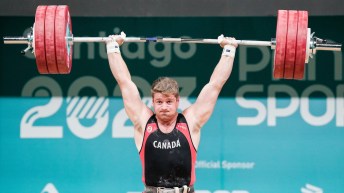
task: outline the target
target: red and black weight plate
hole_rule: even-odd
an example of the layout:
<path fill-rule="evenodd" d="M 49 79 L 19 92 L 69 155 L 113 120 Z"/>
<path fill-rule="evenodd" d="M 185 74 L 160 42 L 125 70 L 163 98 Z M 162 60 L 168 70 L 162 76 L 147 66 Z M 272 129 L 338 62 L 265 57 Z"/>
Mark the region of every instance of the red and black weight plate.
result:
<path fill-rule="evenodd" d="M 50 74 L 57 74 L 59 73 L 56 61 L 55 47 L 56 49 L 55 42 L 55 14 L 57 6 L 56 5 L 52 5 L 47 7 L 45 19 L 45 43 L 46 57 L 48 70 Z"/>
<path fill-rule="evenodd" d="M 276 31 L 276 43 L 274 61 L 274 65 L 273 74 L 274 78 L 283 78 L 284 76 L 284 66 L 285 62 L 286 46 L 287 37 L 288 23 L 288 11 L 286 10 L 278 10 L 277 24 Z"/>
<path fill-rule="evenodd" d="M 306 50 L 310 48 L 306 48 L 307 40 L 308 20 L 308 12 L 306 11 L 298 11 L 298 30 L 297 35 L 296 54 L 295 62 L 294 75 L 294 79 L 303 79 L 305 70 L 306 54 Z"/>
<path fill-rule="evenodd" d="M 286 52 L 284 70 L 284 78 L 287 79 L 293 79 L 294 77 L 294 71 L 296 52 L 297 35 L 298 31 L 298 11 L 294 10 L 290 10 L 289 12 L 288 10 L 288 26 L 287 37 Z"/>
<path fill-rule="evenodd" d="M 36 64 L 39 72 L 41 74 L 48 74 L 49 72 L 47 66 L 46 60 L 45 45 L 45 18 L 47 6 L 43 5 L 41 5 L 37 7 L 35 15 L 34 34 L 34 52 L 36 60 Z"/>
<path fill-rule="evenodd" d="M 69 7 L 64 5 L 62 5 L 57 7 L 56 11 L 55 20 L 55 37 L 56 53 L 56 57 L 57 65 L 59 73 L 63 74 L 67 74 L 70 73 L 72 65 L 72 55 L 73 47 L 68 42 L 68 38 L 71 37 L 72 33 L 72 27 L 71 20 L 69 12 Z"/>

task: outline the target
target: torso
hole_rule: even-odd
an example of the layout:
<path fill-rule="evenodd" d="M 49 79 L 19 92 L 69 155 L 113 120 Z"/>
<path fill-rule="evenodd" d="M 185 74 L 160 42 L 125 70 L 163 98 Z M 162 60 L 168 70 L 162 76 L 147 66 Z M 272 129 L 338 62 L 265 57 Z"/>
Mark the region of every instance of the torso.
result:
<path fill-rule="evenodd" d="M 147 186 L 166 187 L 180 187 L 184 185 L 193 185 L 195 178 L 195 172 L 196 150 L 193 143 L 187 122 L 182 114 L 179 113 L 174 127 L 167 127 L 162 130 L 159 127 L 155 114 L 149 119 L 144 130 L 144 134 L 140 154 L 143 172 L 142 180 Z"/>

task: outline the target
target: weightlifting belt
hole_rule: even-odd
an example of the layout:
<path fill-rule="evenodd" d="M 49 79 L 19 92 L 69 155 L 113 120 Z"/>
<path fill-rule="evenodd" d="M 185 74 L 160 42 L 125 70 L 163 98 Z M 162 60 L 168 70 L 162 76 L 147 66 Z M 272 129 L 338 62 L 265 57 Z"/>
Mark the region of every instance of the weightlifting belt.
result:
<path fill-rule="evenodd" d="M 143 193 L 192 193 L 194 192 L 194 188 L 193 186 L 189 187 L 185 185 L 185 186 L 178 188 L 180 187 L 168 188 L 160 187 L 146 186 L 145 188 L 145 192 Z"/>

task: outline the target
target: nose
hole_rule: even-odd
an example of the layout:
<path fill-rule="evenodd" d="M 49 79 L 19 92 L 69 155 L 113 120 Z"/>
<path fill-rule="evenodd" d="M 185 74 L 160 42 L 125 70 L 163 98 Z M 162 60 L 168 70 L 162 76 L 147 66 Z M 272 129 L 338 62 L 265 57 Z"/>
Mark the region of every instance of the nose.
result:
<path fill-rule="evenodd" d="M 162 106 L 163 109 L 166 109 L 167 108 L 167 104 L 165 103 L 163 103 Z"/>
<path fill-rule="evenodd" d="M 166 103 L 162 103 L 161 109 L 162 108 L 164 110 L 168 109 L 168 104 Z"/>

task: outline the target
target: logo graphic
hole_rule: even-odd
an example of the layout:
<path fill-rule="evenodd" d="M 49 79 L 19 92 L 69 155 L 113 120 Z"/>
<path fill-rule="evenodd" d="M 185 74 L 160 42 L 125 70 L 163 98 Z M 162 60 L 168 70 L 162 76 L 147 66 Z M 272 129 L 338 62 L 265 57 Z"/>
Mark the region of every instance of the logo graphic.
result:
<path fill-rule="evenodd" d="M 56 188 L 52 183 L 50 183 L 46 184 L 46 185 L 41 192 L 42 193 L 59 193 Z"/>
<path fill-rule="evenodd" d="M 320 187 L 316 187 L 316 186 L 310 184 L 306 184 L 305 187 L 302 187 L 301 190 L 302 193 L 323 193 L 323 191 Z"/>
<path fill-rule="evenodd" d="M 68 105 L 67 110 L 67 123 L 71 131 L 77 136 L 84 139 L 90 139 L 95 138 L 102 134 L 106 128 L 109 118 L 109 114 L 108 110 L 109 104 L 109 99 L 105 97 L 81 97 L 75 96 L 77 97 L 68 97 L 67 100 Z M 83 124 L 88 122 L 87 126 Z"/>
<path fill-rule="evenodd" d="M 147 128 L 147 132 L 150 133 L 152 132 L 152 126 L 148 126 Z"/>
<path fill-rule="evenodd" d="M 184 125 L 186 124 L 178 123 L 176 127 L 179 128 L 184 129 L 182 130 L 187 130 L 187 127 Z"/>

